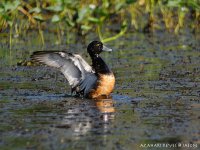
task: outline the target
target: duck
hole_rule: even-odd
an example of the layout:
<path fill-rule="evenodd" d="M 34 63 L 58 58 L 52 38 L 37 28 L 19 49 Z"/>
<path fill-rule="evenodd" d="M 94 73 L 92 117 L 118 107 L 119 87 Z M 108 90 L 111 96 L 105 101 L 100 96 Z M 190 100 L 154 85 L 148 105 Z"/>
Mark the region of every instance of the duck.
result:
<path fill-rule="evenodd" d="M 111 52 L 112 50 L 104 45 L 102 42 L 98 41 L 92 41 L 87 47 L 87 52 L 89 55 L 92 61 L 92 65 L 90 65 L 85 61 L 81 55 L 75 53 L 71 53 L 66 51 L 37 51 L 32 53 L 31 58 L 34 61 L 47 65 L 47 66 L 56 68 L 61 71 L 69 83 L 71 87 L 71 94 L 74 94 L 78 96 L 94 99 L 98 99 L 100 97 L 104 97 L 108 98 L 112 92 L 114 88 L 115 82 L 115 77 L 113 73 L 104 60 L 100 57 L 100 52 L 101 54 L 104 50 L 105 51 Z"/>

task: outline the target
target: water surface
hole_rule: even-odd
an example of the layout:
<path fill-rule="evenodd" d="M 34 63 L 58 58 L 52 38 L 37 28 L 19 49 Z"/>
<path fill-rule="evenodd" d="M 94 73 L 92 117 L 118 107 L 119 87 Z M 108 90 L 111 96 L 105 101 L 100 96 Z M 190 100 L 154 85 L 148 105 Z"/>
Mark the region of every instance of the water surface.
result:
<path fill-rule="evenodd" d="M 106 44 L 115 50 L 111 53 L 104 53 L 102 56 L 112 69 L 116 76 L 116 85 L 111 99 L 105 99 L 101 101 L 96 101 L 80 98 L 70 96 L 70 89 L 64 76 L 55 69 L 43 66 L 35 66 L 23 65 L 22 61 L 29 61 L 29 56 L 33 51 L 49 49 L 54 50 L 61 50 L 66 49 L 71 52 L 77 52 L 81 54 L 89 61 L 90 60 L 86 53 L 86 46 L 93 38 L 93 36 L 89 36 L 83 41 L 72 40 L 70 44 L 54 45 L 56 35 L 46 36 L 46 42 L 45 46 L 41 46 L 40 39 L 34 36 L 22 40 L 16 39 L 10 50 L 7 39 L 2 37 L 0 44 L 0 135 L 0 149 L 110 149 L 143 149 L 140 144 L 165 143 L 173 144 L 180 143 L 200 144 L 200 98 L 200 37 L 196 35 L 186 34 L 179 36 L 175 36 L 168 33 L 159 33 L 152 35 L 136 33 L 131 33 L 117 40 Z M 182 147 L 179 149 L 190 149 L 192 148 Z"/>

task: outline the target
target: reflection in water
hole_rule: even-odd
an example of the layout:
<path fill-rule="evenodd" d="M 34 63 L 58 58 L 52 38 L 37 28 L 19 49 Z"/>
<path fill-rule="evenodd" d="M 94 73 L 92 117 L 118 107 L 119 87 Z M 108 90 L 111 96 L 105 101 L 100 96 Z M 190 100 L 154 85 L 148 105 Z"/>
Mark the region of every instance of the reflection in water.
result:
<path fill-rule="evenodd" d="M 110 120 L 114 120 L 115 114 L 114 115 L 115 110 L 113 100 L 114 99 L 110 98 L 108 99 L 99 99 L 95 101 L 96 106 L 98 109 L 102 114 L 103 124 L 102 129 L 103 127 L 103 133 L 106 133 L 110 130 L 109 129 L 108 124 Z M 104 134 L 104 140 L 105 142 L 107 138 L 106 134 Z"/>
<path fill-rule="evenodd" d="M 84 105 L 83 106 L 81 105 L 73 107 L 72 107 L 66 111 L 68 112 L 65 113 L 61 123 L 60 124 L 56 126 L 58 130 L 59 134 L 65 134 L 63 133 L 70 135 L 72 139 L 78 140 L 81 136 L 85 135 L 89 132 L 93 132 L 95 134 L 102 134 L 106 135 L 104 133 L 108 132 L 108 126 L 111 121 L 114 120 L 115 114 L 114 115 L 115 110 L 113 100 L 111 99 L 99 99 L 97 100 L 88 100 L 87 103 L 83 100 Z"/>
<path fill-rule="evenodd" d="M 99 99 L 95 101 L 95 103 L 99 111 L 103 113 L 111 113 L 115 112 L 114 104 L 112 99 Z"/>

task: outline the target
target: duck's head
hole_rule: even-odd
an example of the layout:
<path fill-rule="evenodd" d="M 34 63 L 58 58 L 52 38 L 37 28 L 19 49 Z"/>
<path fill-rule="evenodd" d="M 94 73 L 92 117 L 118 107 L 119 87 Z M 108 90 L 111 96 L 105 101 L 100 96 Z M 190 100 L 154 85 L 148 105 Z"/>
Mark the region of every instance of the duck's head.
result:
<path fill-rule="evenodd" d="M 91 57 L 97 56 L 97 58 L 99 54 L 103 51 L 112 51 L 112 49 L 108 48 L 104 45 L 103 44 L 102 42 L 98 41 L 94 41 L 90 43 L 87 48 L 87 52 L 91 55 L 89 56 L 93 56 Z"/>

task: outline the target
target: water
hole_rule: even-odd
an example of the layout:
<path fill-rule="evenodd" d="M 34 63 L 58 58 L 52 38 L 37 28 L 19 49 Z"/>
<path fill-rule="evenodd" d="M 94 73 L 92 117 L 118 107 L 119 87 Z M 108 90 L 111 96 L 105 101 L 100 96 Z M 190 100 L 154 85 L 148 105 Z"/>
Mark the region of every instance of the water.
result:
<path fill-rule="evenodd" d="M 100 101 L 78 98 L 70 96 L 70 89 L 66 80 L 61 73 L 54 69 L 43 66 L 31 66 L 23 65 L 22 60 L 28 61 L 30 54 L 34 51 L 46 49 L 58 50 L 67 49 L 72 52 L 76 52 L 80 53 L 89 61 L 86 52 L 87 43 L 93 39 L 93 36 L 88 36 L 83 42 L 74 40 L 69 44 L 55 45 L 54 43 L 56 36 L 52 35 L 46 38 L 46 45 L 42 46 L 38 37 L 27 38 L 22 40 L 15 39 L 11 51 L 6 40 L 2 38 L 0 44 L 0 126 L 0 149 L 110 149 L 145 149 L 143 144 L 171 144 L 172 149 L 177 149 L 177 143 L 186 144 L 190 144 L 190 147 L 182 145 L 179 149 L 198 149 L 196 144 L 200 144 L 200 126 L 199 122 L 200 118 L 200 53 L 200 37 L 197 35 L 185 34 L 181 36 L 175 36 L 168 33 L 159 33 L 152 35 L 136 33 L 131 33 L 106 45 L 115 50 L 111 53 L 104 53 L 102 56 L 112 69 L 116 76 L 116 85 L 111 99 L 105 99 Z M 161 148 L 152 147 L 148 149 L 159 149 Z M 164 147 L 160 149 L 170 149 Z"/>

